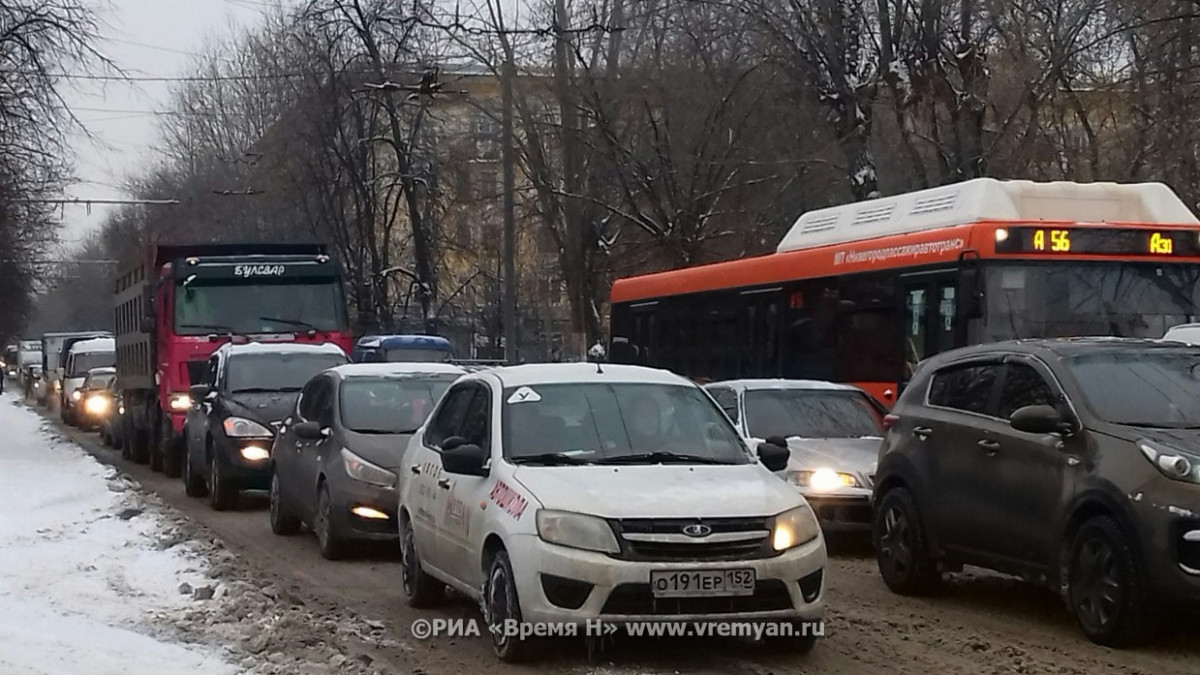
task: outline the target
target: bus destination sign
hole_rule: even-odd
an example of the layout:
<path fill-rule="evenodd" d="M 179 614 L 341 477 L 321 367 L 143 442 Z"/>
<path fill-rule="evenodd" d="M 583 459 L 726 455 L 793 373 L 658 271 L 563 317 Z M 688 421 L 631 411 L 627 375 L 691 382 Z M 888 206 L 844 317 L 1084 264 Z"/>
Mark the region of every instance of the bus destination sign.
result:
<path fill-rule="evenodd" d="M 997 229 L 996 254 L 1123 255 L 1139 255 L 1169 257 L 1200 257 L 1200 232 L 1181 230 L 1130 229 L 1079 227 L 1043 227 L 1022 226 Z"/>

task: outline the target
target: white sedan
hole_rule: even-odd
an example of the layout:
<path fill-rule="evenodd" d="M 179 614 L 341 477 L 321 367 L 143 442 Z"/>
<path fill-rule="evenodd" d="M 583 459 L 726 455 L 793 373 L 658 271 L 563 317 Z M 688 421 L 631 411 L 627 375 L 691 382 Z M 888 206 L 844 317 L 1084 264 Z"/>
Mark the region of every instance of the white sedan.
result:
<path fill-rule="evenodd" d="M 769 444 L 760 445 L 757 458 L 711 399 L 693 382 L 664 371 L 637 367 L 580 363 L 514 366 L 464 375 L 447 391 L 425 426 L 410 441 L 401 470 L 400 524 L 404 590 L 411 605 L 424 607 L 442 598 L 445 583 L 481 602 L 498 657 L 515 661 L 529 654 L 530 642 L 498 628 L 518 624 L 616 624 L 645 621 L 814 622 L 824 618 L 825 543 L 814 514 L 801 495 L 771 473 L 787 466 L 788 450 Z M 817 637 L 794 634 L 784 643 L 804 653 L 812 648 Z"/>

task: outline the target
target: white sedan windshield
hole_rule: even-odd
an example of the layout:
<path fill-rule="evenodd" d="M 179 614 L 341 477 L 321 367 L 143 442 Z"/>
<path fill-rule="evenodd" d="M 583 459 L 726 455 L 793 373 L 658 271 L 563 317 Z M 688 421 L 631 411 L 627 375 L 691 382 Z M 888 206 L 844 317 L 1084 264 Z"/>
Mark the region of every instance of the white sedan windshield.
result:
<path fill-rule="evenodd" d="M 699 388 L 679 385 L 639 384 L 585 384 L 571 383 L 509 388 L 504 391 L 503 430 L 505 455 L 513 461 L 542 461 L 558 463 L 599 463 L 678 462 L 740 464 L 752 461 L 745 445 L 722 413 Z"/>

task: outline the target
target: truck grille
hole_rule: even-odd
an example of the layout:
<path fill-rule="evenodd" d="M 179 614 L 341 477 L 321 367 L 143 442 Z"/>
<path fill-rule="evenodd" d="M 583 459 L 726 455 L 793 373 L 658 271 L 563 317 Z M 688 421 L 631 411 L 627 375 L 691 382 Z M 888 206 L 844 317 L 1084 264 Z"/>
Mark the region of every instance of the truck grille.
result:
<path fill-rule="evenodd" d="M 769 525 L 766 518 L 714 518 L 710 519 L 631 519 L 610 521 L 622 550 L 613 557 L 631 561 L 694 562 L 756 559 L 770 557 L 777 553 L 769 546 Z M 707 533 L 703 536 L 690 536 L 684 530 L 698 525 Z"/>

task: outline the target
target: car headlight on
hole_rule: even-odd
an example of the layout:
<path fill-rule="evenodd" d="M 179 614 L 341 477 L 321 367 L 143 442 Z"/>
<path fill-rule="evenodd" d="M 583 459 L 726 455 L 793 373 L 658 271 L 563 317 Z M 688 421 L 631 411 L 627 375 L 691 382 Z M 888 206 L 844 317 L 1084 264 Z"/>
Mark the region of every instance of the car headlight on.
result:
<path fill-rule="evenodd" d="M 77 389 L 72 392 L 71 397 L 72 400 L 77 402 L 81 400 L 82 396 L 82 390 Z"/>
<path fill-rule="evenodd" d="M 252 420 L 236 417 L 228 417 L 223 422 L 223 426 L 225 434 L 230 437 L 237 438 L 248 437 L 269 438 L 274 436 L 273 432 L 269 429 L 261 424 Z"/>
<path fill-rule="evenodd" d="M 1138 441 L 1138 447 L 1157 469 L 1167 477 L 1179 481 L 1200 484 L 1200 455 L 1185 452 L 1173 447 L 1146 440 Z"/>
<path fill-rule="evenodd" d="M 191 408 L 193 404 L 190 394 L 186 393 L 172 393 L 168 398 L 168 405 L 172 411 L 185 411 Z"/>
<path fill-rule="evenodd" d="M 89 414 L 98 415 L 102 414 L 108 411 L 110 405 L 108 399 L 100 395 L 95 395 L 88 398 L 85 404 L 85 409 Z"/>
<path fill-rule="evenodd" d="M 372 485 L 389 488 L 394 486 L 398 480 L 396 474 L 371 463 L 358 456 L 347 449 L 343 448 L 341 454 L 347 475 L 354 480 Z"/>
<path fill-rule="evenodd" d="M 249 461 L 262 461 L 270 458 L 270 451 L 262 446 L 256 445 L 248 445 L 240 448 L 240 453 L 243 458 Z"/>
<path fill-rule="evenodd" d="M 60 381 L 56 380 L 53 383 L 53 387 L 56 392 L 61 391 L 62 385 Z"/>
<path fill-rule="evenodd" d="M 829 468 L 820 468 L 815 470 L 794 471 L 788 474 L 788 480 L 799 487 L 808 488 L 820 492 L 832 491 L 845 487 L 861 487 L 859 480 L 853 474 L 842 472 L 837 472 Z"/>
<path fill-rule="evenodd" d="M 820 533 L 820 528 L 815 515 L 809 506 L 805 505 L 782 513 L 774 517 L 771 522 L 772 540 L 772 547 L 777 551 L 784 551 L 809 542 L 816 538 Z"/>
<path fill-rule="evenodd" d="M 536 524 L 539 537 L 544 541 L 562 546 L 606 553 L 618 553 L 620 548 L 612 529 L 606 521 L 597 517 L 570 512 L 540 509 L 536 512 Z"/>

